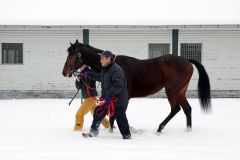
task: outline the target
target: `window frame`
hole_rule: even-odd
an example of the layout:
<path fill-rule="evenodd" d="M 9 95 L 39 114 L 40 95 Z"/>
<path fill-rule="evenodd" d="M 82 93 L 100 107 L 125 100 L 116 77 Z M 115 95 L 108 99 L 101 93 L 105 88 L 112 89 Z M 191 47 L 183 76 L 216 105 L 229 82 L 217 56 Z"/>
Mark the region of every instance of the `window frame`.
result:
<path fill-rule="evenodd" d="M 24 63 L 24 43 L 20 42 L 3 42 L 0 44 L 1 46 L 1 58 L 0 56 L 1 60 L 1 65 L 23 65 Z M 16 44 L 14 45 L 18 44 L 22 47 L 17 49 L 22 52 L 19 54 L 22 56 L 22 60 L 23 61 L 19 62 L 19 58 L 15 60 L 18 61 L 13 63 L 5 62 L 4 63 L 3 55 L 4 57 L 3 53 L 4 54 L 3 52 L 5 48 L 5 46 L 3 45 L 7 44 L 5 45 L 9 44 L 7 45 Z M 14 53 L 14 56 L 16 56 L 16 53 Z M 20 49 L 22 50 L 19 50 Z"/>
<path fill-rule="evenodd" d="M 184 57 L 185 58 L 187 59 L 192 59 L 197 61 L 200 63 L 202 63 L 202 59 L 203 49 L 203 43 L 180 43 L 180 56 Z M 190 57 L 185 56 L 182 55 L 182 51 L 183 51 L 182 45 L 200 45 L 200 55 L 196 55 L 193 54 L 191 52 Z M 200 57 L 199 59 L 196 57 L 196 56 L 197 56 Z M 193 57 L 193 56 L 194 55 L 195 57 Z M 192 58 L 191 57 L 192 56 L 192 57 Z"/>
<path fill-rule="evenodd" d="M 158 54 L 160 55 L 156 57 L 159 57 L 167 54 L 171 54 L 171 44 L 169 43 L 148 43 L 148 58 L 152 59 L 153 58 L 157 58 L 153 56 L 153 53 L 152 55 L 150 48 L 151 50 L 151 45 L 164 45 L 168 45 L 168 53 L 164 54 Z M 160 47 L 162 46 L 158 46 Z"/>

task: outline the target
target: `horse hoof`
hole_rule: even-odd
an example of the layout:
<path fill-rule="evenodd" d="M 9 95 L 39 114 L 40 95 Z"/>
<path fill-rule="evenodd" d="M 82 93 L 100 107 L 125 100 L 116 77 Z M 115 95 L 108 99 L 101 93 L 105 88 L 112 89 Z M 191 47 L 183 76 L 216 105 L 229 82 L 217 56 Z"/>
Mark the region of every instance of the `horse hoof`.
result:
<path fill-rule="evenodd" d="M 130 125 L 129 129 L 131 133 L 137 133 L 138 131 L 138 130 L 131 126 Z"/>
<path fill-rule="evenodd" d="M 162 132 L 158 132 L 157 130 L 156 135 L 159 136 L 163 133 Z"/>
<path fill-rule="evenodd" d="M 187 127 L 186 132 L 192 132 L 192 128 L 191 127 Z"/>
<path fill-rule="evenodd" d="M 109 127 L 109 133 L 113 133 L 113 128 Z"/>

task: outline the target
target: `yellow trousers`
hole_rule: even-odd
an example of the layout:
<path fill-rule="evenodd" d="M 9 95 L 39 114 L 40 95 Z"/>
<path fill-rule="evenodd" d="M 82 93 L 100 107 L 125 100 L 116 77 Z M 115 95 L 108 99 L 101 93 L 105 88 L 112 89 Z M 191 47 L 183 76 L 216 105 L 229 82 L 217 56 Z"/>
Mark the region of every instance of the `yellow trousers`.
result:
<path fill-rule="evenodd" d="M 84 121 L 84 116 L 90 111 L 92 114 L 93 116 L 94 112 L 94 111 L 96 107 L 96 100 L 90 97 L 88 97 L 88 98 L 84 100 L 84 101 L 78 110 L 75 116 L 75 122 L 74 131 L 78 131 L 82 130 Z M 102 121 L 102 125 L 106 128 L 110 127 L 109 126 L 109 122 L 107 118 L 104 118 Z"/>

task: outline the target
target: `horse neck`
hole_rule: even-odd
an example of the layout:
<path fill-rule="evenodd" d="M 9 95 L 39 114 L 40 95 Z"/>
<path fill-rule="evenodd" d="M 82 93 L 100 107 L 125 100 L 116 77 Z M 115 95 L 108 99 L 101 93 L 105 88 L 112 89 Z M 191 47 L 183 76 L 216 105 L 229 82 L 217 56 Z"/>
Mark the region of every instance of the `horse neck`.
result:
<path fill-rule="evenodd" d="M 90 66 L 92 70 L 93 69 L 96 72 L 100 72 L 102 67 L 101 66 L 100 61 L 100 57 L 96 52 L 91 50 L 87 48 L 86 50 L 85 48 L 82 56 L 82 59 L 85 61 L 86 65 Z"/>

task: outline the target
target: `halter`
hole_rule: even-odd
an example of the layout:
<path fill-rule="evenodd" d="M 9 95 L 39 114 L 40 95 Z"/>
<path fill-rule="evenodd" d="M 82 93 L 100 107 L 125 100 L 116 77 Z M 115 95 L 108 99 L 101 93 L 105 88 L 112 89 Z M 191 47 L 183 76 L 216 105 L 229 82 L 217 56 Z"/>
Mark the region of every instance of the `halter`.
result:
<path fill-rule="evenodd" d="M 79 53 L 77 47 L 77 46 L 76 44 L 75 54 L 77 57 L 75 61 L 73 70 L 71 71 L 74 76 L 76 77 L 76 75 L 77 75 L 81 72 L 78 72 L 75 68 L 77 62 L 81 60 L 83 63 L 84 64 L 86 64 L 86 60 L 81 56 L 84 51 L 83 52 L 83 48 L 81 45 L 79 48 Z"/>

